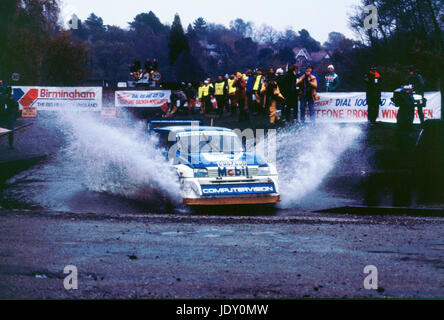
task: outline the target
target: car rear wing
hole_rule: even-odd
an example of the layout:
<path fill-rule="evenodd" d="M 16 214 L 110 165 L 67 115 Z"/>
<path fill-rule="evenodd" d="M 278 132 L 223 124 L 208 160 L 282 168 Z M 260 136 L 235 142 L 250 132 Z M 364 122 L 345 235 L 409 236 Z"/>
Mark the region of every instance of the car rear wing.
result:
<path fill-rule="evenodd" d="M 148 126 L 149 130 L 170 126 L 188 126 L 197 125 L 201 126 L 204 124 L 203 120 L 148 120 Z"/>

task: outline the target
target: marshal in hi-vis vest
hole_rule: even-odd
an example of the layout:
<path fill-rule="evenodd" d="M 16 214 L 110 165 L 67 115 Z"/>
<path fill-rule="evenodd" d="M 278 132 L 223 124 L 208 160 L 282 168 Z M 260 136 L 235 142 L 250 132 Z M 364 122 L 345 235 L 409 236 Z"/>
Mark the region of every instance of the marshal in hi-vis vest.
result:
<path fill-rule="evenodd" d="M 220 96 L 224 94 L 224 90 L 225 82 L 218 82 L 216 83 L 215 84 L 215 95 Z"/>
<path fill-rule="evenodd" d="M 260 90 L 260 86 L 262 77 L 262 75 L 258 75 L 255 80 L 255 82 L 253 87 L 253 91 L 258 91 Z"/>
<path fill-rule="evenodd" d="M 236 93 L 236 87 L 233 86 L 233 84 L 235 80 L 233 79 L 228 79 L 228 82 L 229 94 L 233 94 Z"/>
<path fill-rule="evenodd" d="M 206 97 L 210 94 L 209 93 L 210 85 L 205 85 L 202 90 L 203 92 L 203 96 Z"/>

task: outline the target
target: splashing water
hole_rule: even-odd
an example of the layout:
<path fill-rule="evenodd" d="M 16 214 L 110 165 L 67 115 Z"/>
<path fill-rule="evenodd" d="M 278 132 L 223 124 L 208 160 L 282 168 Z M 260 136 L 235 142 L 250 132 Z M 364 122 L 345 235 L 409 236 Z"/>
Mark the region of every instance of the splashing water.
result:
<path fill-rule="evenodd" d="M 64 147 L 45 163 L 34 167 L 16 176 L 9 181 L 3 196 L 16 202 L 31 205 L 35 205 L 56 210 L 79 211 L 87 210 L 94 212 L 114 210 L 118 212 L 132 209 L 131 204 L 122 203 L 122 199 L 128 199 L 147 204 L 152 211 L 161 210 L 166 206 L 180 208 L 181 192 L 176 172 L 163 156 L 162 150 L 157 147 L 157 138 L 147 134 L 144 122 L 129 118 L 106 122 L 96 115 L 86 113 L 64 112 L 51 119 L 39 119 L 58 137 L 63 137 Z M 357 126 L 343 126 L 336 124 L 321 124 L 317 125 L 297 126 L 281 129 L 277 135 L 277 155 L 276 159 L 279 176 L 279 184 L 282 201 L 280 205 L 283 209 L 298 207 L 302 198 L 307 199 L 314 190 L 318 188 L 329 173 L 335 166 L 342 153 L 352 146 L 362 130 Z M 110 195 L 104 198 L 94 195 Z"/>
<path fill-rule="evenodd" d="M 351 146 L 357 138 L 361 131 L 359 127 L 351 126 L 344 127 L 337 124 L 321 124 L 319 125 L 311 125 L 299 127 L 289 127 L 278 132 L 277 137 L 277 167 L 279 174 L 279 184 L 282 201 L 280 206 L 284 208 L 289 208 L 296 205 L 301 198 L 307 195 L 318 187 L 326 176 L 334 167 L 341 154 Z"/>
<path fill-rule="evenodd" d="M 142 121 L 127 121 L 123 120 L 113 124 L 106 123 L 96 115 L 83 112 L 66 112 L 57 115 L 56 119 L 49 120 L 56 131 L 60 131 L 65 140 L 65 146 L 48 162 L 18 175 L 9 182 L 16 186 L 9 193 L 21 193 L 22 202 L 32 203 L 58 210 L 73 210 L 69 202 L 80 201 L 89 192 L 102 193 L 151 204 L 156 207 L 166 204 L 178 205 L 181 200 L 180 186 L 175 171 L 163 156 L 162 150 L 157 148 L 157 137 L 148 135 L 146 128 Z M 77 194 L 82 196 L 73 197 Z"/>
<path fill-rule="evenodd" d="M 120 128 L 108 125 L 91 116 L 87 116 L 80 121 L 72 118 L 72 113 L 62 119 L 73 131 L 72 139 L 67 152 L 75 163 L 82 163 L 85 170 L 86 184 L 91 191 L 106 192 L 140 200 L 155 200 L 160 194 L 163 198 L 167 197 L 175 201 L 180 200 L 180 188 L 175 170 L 168 164 L 161 151 L 156 146 L 158 142 L 157 138 L 153 136 L 147 136 L 146 127 L 140 121 L 135 128 L 124 127 Z"/>

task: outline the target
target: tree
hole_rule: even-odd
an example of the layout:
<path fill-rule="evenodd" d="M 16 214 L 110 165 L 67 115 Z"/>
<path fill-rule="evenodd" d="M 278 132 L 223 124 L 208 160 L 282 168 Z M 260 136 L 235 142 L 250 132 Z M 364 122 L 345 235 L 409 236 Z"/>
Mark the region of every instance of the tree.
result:
<path fill-rule="evenodd" d="M 187 39 L 184 33 L 180 18 L 178 14 L 176 14 L 173 23 L 171 27 L 169 47 L 169 56 L 170 64 L 173 65 L 180 54 L 184 51 L 189 51 L 189 44 Z"/>
<path fill-rule="evenodd" d="M 200 65 L 196 59 L 191 55 L 189 51 L 183 51 L 178 57 L 174 65 L 174 80 L 178 82 L 199 82 L 203 80 L 207 75 L 202 69 Z"/>
<path fill-rule="evenodd" d="M 199 17 L 193 22 L 195 32 L 201 35 L 204 34 L 207 30 L 207 24 L 203 17 Z"/>
<path fill-rule="evenodd" d="M 85 20 L 84 24 L 85 26 L 93 36 L 99 36 L 105 31 L 105 27 L 103 23 L 103 19 L 102 18 L 97 16 L 93 13 L 91 13 L 89 17 Z"/>
<path fill-rule="evenodd" d="M 256 30 L 255 37 L 258 42 L 268 45 L 273 46 L 277 41 L 280 37 L 280 33 L 271 26 L 264 24 L 259 28 L 261 29 Z"/>
<path fill-rule="evenodd" d="M 444 23 L 442 19 L 444 12 L 442 1 L 434 0 L 377 0 L 373 1 L 362 0 L 354 15 L 350 17 L 350 26 L 361 38 L 366 46 L 360 51 L 366 51 L 370 59 L 366 63 L 376 63 L 383 67 L 387 73 L 386 78 L 392 78 L 394 82 L 384 81 L 390 89 L 399 85 L 398 80 L 404 77 L 407 70 L 407 66 L 413 64 L 421 71 L 425 79 L 426 87 L 437 90 L 439 78 L 444 83 L 441 70 L 444 66 L 443 35 Z M 363 22 L 365 18 L 364 7 L 370 4 L 375 5 L 378 11 L 378 25 L 376 29 L 366 29 Z"/>
<path fill-rule="evenodd" d="M 61 32 L 47 42 L 46 51 L 42 64 L 42 76 L 45 83 L 53 85 L 72 85 L 81 84 L 83 79 L 85 79 L 88 75 L 87 67 L 88 61 L 88 53 L 83 44 L 77 45 L 72 43 L 71 34 L 67 31 Z"/>
<path fill-rule="evenodd" d="M 290 65 L 295 64 L 296 60 L 295 59 L 295 55 L 292 49 L 288 47 L 283 47 L 285 48 L 280 49 L 277 55 L 277 57 L 282 64 L 288 64 Z"/>
<path fill-rule="evenodd" d="M 8 77 L 9 70 L 6 68 L 8 56 L 8 40 L 9 30 L 13 25 L 14 16 L 18 9 L 18 0 L 4 0 L 0 2 L 0 48 L 3 48 L 0 51 L 0 78 L 4 79 Z"/>
<path fill-rule="evenodd" d="M 37 85 L 47 83 L 52 72 L 57 72 L 66 76 L 64 80 L 69 81 L 73 78 L 69 75 L 64 74 L 57 61 L 64 61 L 63 68 L 68 69 L 72 67 L 78 69 L 76 74 L 77 80 L 82 80 L 84 76 L 85 65 L 81 63 L 71 63 L 71 56 L 84 57 L 86 53 L 83 46 L 72 42 L 71 33 L 63 33 L 59 24 L 59 13 L 58 0 L 23 0 L 19 1 L 5 0 L 0 3 L 0 17 L 2 22 L 0 26 L 0 77 L 4 79 L 10 79 L 11 73 L 16 72 L 21 73 L 21 84 Z"/>
<path fill-rule="evenodd" d="M 245 38 L 252 36 L 253 32 L 252 23 L 250 22 L 244 22 L 242 18 L 238 18 L 233 21 L 230 22 L 230 30 L 240 37 Z"/>
<path fill-rule="evenodd" d="M 257 56 L 258 62 L 260 66 L 268 66 L 270 63 L 273 57 L 273 50 L 269 48 L 262 48 L 264 49 L 260 49 L 258 54 Z"/>
<path fill-rule="evenodd" d="M 330 32 L 328 36 L 328 41 L 324 43 L 324 47 L 325 47 L 330 50 L 333 51 L 339 47 L 342 41 L 343 41 L 347 38 L 341 33 L 337 32 Z"/>
<path fill-rule="evenodd" d="M 129 23 L 131 30 L 133 30 L 137 32 L 141 32 L 144 29 L 148 28 L 153 31 L 152 32 L 156 34 L 165 32 L 166 31 L 166 27 L 162 24 L 156 15 L 151 11 L 148 12 L 150 13 L 142 13 L 137 15 L 132 22 Z"/>
<path fill-rule="evenodd" d="M 298 45 L 305 48 L 310 52 L 316 52 L 320 50 L 321 48 L 320 43 L 311 37 L 309 33 L 306 29 L 303 29 L 299 31 L 299 35 L 297 39 Z"/>
<path fill-rule="evenodd" d="M 253 41 L 250 37 L 247 38 L 243 38 L 236 40 L 234 44 L 235 49 L 234 58 L 232 53 L 231 55 L 234 59 L 233 63 L 235 68 L 238 70 L 242 70 L 248 68 L 254 68 L 257 64 L 256 56 L 257 56 L 258 47 L 257 43 Z"/>

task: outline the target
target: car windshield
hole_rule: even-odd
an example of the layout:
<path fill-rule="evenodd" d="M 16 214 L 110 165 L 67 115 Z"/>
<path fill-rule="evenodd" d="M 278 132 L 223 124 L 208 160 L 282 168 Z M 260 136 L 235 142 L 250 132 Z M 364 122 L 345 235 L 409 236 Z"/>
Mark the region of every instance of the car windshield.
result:
<path fill-rule="evenodd" d="M 241 152 L 243 151 L 242 145 L 237 135 L 231 132 L 206 132 L 202 131 L 196 132 L 191 131 L 178 134 L 177 138 L 179 151 L 182 153 L 229 153 L 231 154 Z"/>

